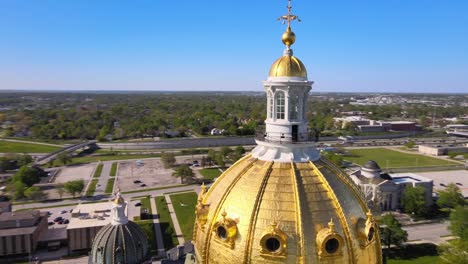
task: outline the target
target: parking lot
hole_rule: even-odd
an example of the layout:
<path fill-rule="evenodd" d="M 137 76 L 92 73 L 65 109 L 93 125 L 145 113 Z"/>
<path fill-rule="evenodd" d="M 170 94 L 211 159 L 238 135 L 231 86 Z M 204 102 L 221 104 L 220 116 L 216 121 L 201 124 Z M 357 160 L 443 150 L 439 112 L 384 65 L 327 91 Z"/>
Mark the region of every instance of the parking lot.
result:
<path fill-rule="evenodd" d="M 61 218 L 70 220 L 71 216 L 70 210 L 71 210 L 77 206 L 65 206 L 63 207 L 40 209 L 41 212 L 50 212 L 51 214 L 48 218 L 48 222 L 53 222 L 54 219 L 58 217 L 63 217 Z M 49 225 L 49 228 L 63 228 L 67 226 L 68 225 L 64 224 L 54 223 L 53 225 Z M 64 210 L 68 212 L 65 213 L 63 214 L 60 212 Z"/>
<path fill-rule="evenodd" d="M 464 197 L 468 197 L 468 170 L 453 170 L 449 171 L 445 171 L 425 172 L 418 172 L 417 174 L 428 178 L 434 180 L 434 191 L 440 190 L 446 188 L 444 187 L 450 183 L 456 183 L 462 192 Z"/>
<path fill-rule="evenodd" d="M 117 184 L 121 191 L 131 191 L 140 188 L 150 188 L 160 186 L 179 184 L 181 180 L 172 176 L 173 170 L 171 169 L 165 169 L 160 159 L 145 159 L 140 162 L 134 161 L 125 161 L 119 163 L 118 178 Z"/>

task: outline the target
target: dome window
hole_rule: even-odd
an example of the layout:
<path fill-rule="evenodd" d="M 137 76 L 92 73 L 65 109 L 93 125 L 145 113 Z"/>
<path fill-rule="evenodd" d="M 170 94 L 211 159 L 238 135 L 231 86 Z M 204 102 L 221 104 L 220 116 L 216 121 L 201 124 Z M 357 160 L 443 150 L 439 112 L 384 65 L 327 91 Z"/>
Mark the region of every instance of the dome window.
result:
<path fill-rule="evenodd" d="M 223 226 L 218 226 L 217 231 L 217 235 L 220 239 L 225 240 L 227 239 L 227 232 L 225 227 Z"/>
<path fill-rule="evenodd" d="M 276 252 L 280 247 L 280 241 L 276 238 L 269 238 L 268 240 L 267 238 L 265 245 L 267 250 L 271 252 Z"/>
<path fill-rule="evenodd" d="M 376 238 L 376 224 L 374 220 L 371 212 L 370 211 L 365 215 L 367 216 L 367 220 L 362 219 L 364 218 L 359 218 L 359 219 L 356 224 L 357 232 L 359 236 L 359 239 L 361 248 L 364 248 L 370 245 Z"/>
<path fill-rule="evenodd" d="M 278 226 L 276 222 L 273 222 L 269 228 L 264 232 L 260 241 L 261 248 L 260 254 L 264 257 L 272 258 L 271 257 L 277 258 L 278 257 L 282 258 L 286 257 L 287 249 L 287 236 Z"/>
<path fill-rule="evenodd" d="M 317 233 L 316 244 L 317 242 L 318 252 L 319 258 L 324 259 L 333 259 L 337 261 L 342 257 L 342 250 L 344 243 L 342 236 L 336 232 L 335 227 L 332 219 L 328 224 L 328 227 L 323 228 Z"/>
<path fill-rule="evenodd" d="M 225 210 L 221 215 L 222 215 L 222 219 L 215 223 L 213 230 L 215 234 L 215 241 L 216 241 L 229 248 L 233 249 L 235 245 L 235 241 L 238 235 L 237 222 L 235 221 L 231 218 L 227 217 L 227 214 Z"/>
<path fill-rule="evenodd" d="M 328 254 L 332 254 L 336 253 L 339 247 L 339 241 L 335 238 L 329 238 L 325 244 L 325 249 Z"/>

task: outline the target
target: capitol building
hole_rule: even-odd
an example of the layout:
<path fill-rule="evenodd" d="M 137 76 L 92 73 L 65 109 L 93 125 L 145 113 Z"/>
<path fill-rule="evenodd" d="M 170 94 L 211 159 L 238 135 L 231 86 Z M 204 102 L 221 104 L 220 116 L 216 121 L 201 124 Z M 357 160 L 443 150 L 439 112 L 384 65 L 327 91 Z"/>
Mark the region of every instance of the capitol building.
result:
<path fill-rule="evenodd" d="M 280 18 L 286 23 L 286 29 L 281 38 L 285 46 L 283 53 L 271 66 L 267 80 L 263 82 L 267 97 L 267 114 L 265 131 L 256 141 L 257 146 L 248 154 L 234 164 L 219 177 L 210 188 L 203 187 L 198 196 L 193 236 L 194 252 L 185 263 L 322 263 L 377 264 L 382 263 L 382 253 L 377 224 L 363 197 L 362 192 L 350 178 L 337 166 L 321 156 L 310 136 L 306 115 L 308 95 L 313 85 L 305 66 L 294 54 L 292 49 L 296 36 L 292 29 L 292 22 L 299 19 L 292 12 L 289 2 L 288 13 Z M 92 251 L 92 263 L 145 263 L 148 259 L 147 241 L 141 236 L 142 232 L 123 215 L 124 201 L 118 196 L 114 204 L 114 220 L 109 226 L 102 229 L 96 237 Z"/>

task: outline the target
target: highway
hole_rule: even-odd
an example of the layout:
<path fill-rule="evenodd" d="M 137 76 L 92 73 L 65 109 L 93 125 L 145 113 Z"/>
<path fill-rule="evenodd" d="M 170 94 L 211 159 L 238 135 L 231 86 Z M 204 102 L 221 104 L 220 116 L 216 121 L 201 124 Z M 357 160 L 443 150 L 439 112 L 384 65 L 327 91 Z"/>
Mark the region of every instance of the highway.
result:
<path fill-rule="evenodd" d="M 204 148 L 208 148 L 226 146 L 247 146 L 256 145 L 254 137 L 226 137 L 224 138 L 194 138 L 165 140 L 150 142 L 115 143 L 96 143 L 100 148 L 107 149 L 145 150 L 164 149 Z M 333 137 L 319 139 L 318 144 L 340 145 L 347 146 L 353 146 L 357 147 L 364 146 L 385 146 L 404 145 L 410 140 L 414 141 L 417 144 L 459 144 L 468 143 L 468 139 L 454 137 L 416 138 L 407 138 L 409 137 L 386 139 L 369 139 L 361 140 L 357 139 L 352 143 L 342 144 L 344 142 Z"/>

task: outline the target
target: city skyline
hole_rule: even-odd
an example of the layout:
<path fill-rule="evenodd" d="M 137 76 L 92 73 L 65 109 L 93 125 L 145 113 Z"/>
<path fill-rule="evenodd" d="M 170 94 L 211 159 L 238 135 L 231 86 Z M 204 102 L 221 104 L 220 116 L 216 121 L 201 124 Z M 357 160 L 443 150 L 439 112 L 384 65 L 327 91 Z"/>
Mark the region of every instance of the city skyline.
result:
<path fill-rule="evenodd" d="M 275 0 L 274 2 L 260 1 L 206 1 L 202 2 L 184 1 L 175 3 L 166 1 L 122 2 L 117 5 L 110 1 L 88 1 L 72 2 L 44 1 L 4 2 L 0 4 L 0 33 L 6 41 L 0 42 L 0 90 L 148 90 L 192 91 L 197 90 L 262 91 L 261 81 L 267 78 L 268 68 L 284 49 L 280 37 L 286 27 L 274 19 L 286 13 L 286 1 Z M 462 1 L 451 1 L 445 4 L 435 1 L 393 1 L 389 3 L 375 3 L 364 1 L 349 3 L 345 1 L 327 2 L 296 0 L 293 4 L 293 11 L 304 21 L 293 26 L 298 39 L 293 49 L 306 65 L 311 80 L 315 81 L 314 92 L 363 92 L 466 93 L 468 85 L 468 52 L 465 48 L 468 44 L 468 19 L 463 13 L 468 4 Z"/>

